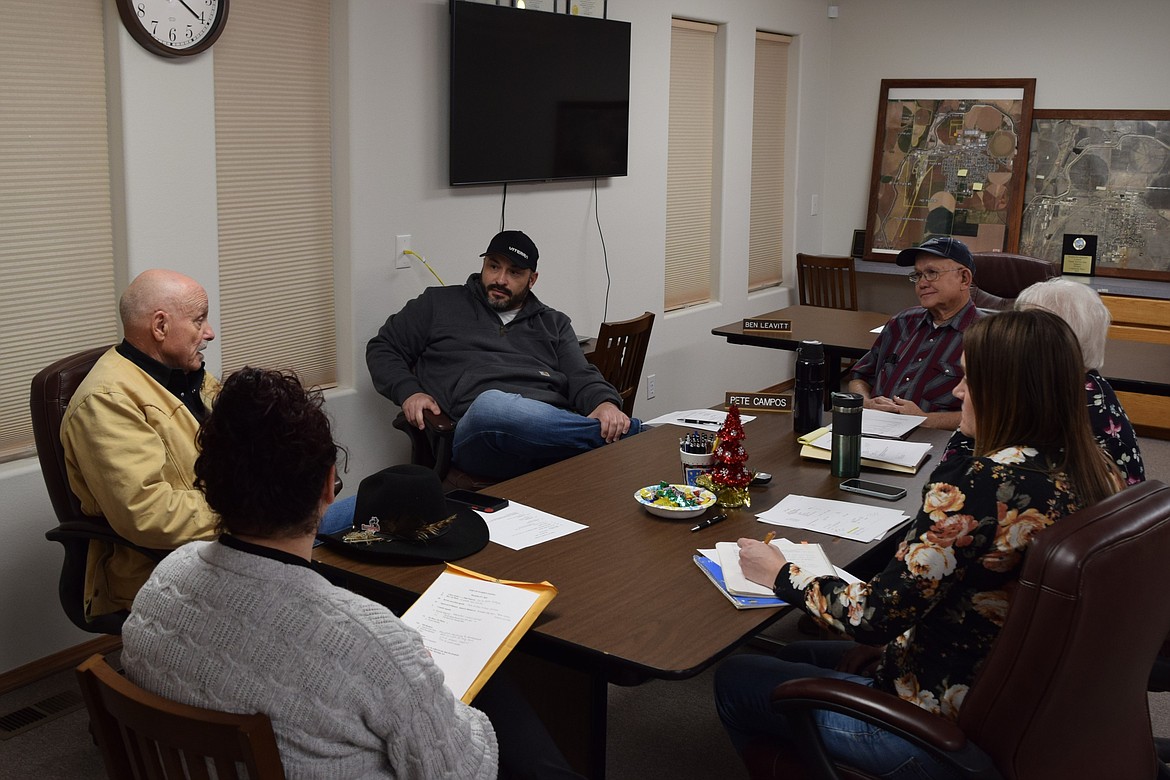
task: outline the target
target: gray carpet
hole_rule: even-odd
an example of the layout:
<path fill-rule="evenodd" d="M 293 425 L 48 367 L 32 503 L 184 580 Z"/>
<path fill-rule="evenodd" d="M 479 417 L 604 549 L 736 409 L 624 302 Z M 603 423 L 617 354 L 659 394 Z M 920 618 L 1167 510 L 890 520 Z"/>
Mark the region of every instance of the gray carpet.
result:
<path fill-rule="evenodd" d="M 657 681 L 631 688 L 611 686 L 607 775 L 612 780 L 638 780 L 657 778 L 738 780 L 747 776 L 723 732 L 714 709 L 710 670 L 688 681 Z M 0 742 L 0 776 L 14 780 L 85 780 L 105 777 L 100 757 L 88 733 L 88 719 L 83 709 L 47 720 L 17 736 Z M 0 718 L 12 712 L 76 688 L 71 670 L 0 696 Z M 1148 477 L 1170 482 L 1170 441 L 1141 439 Z M 1170 738 L 1170 693 L 1149 694 L 1154 735 Z M 767 632 L 767 637 L 786 642 L 799 638 L 794 614 L 781 620 Z"/>

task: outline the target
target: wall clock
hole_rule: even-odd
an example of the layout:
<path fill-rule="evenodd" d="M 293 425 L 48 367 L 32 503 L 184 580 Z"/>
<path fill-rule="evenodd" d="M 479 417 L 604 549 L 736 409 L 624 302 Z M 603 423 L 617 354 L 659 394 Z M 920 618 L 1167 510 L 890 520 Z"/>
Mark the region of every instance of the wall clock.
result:
<path fill-rule="evenodd" d="M 228 14 L 229 0 L 116 0 L 121 19 L 132 37 L 148 51 L 163 57 L 179 57 L 197 54 L 209 48 L 223 31 Z"/>

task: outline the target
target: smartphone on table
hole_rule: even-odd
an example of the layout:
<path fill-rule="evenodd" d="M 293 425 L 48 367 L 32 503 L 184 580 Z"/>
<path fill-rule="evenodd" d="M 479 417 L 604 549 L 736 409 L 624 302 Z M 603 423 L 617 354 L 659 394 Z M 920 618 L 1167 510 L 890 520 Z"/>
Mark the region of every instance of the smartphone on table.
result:
<path fill-rule="evenodd" d="M 839 487 L 843 490 L 893 501 L 906 496 L 906 490 L 900 487 L 872 481 L 857 479 L 848 479 L 840 483 Z"/>
<path fill-rule="evenodd" d="M 478 492 L 460 489 L 456 489 L 446 494 L 447 499 L 466 505 L 472 509 L 484 512 L 495 512 L 508 506 L 508 500 Z"/>

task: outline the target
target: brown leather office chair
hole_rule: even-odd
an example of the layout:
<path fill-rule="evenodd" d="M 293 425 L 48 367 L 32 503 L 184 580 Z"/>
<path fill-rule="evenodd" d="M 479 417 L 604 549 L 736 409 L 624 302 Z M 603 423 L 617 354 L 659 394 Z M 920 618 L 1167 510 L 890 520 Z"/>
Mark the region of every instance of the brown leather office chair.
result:
<path fill-rule="evenodd" d="M 285 776 L 270 718 L 263 714 L 232 714 L 173 702 L 142 689 L 115 671 L 100 654 L 88 658 L 76 670 L 82 694 L 91 718 L 91 730 L 102 754 L 108 776 L 112 780 L 215 777 L 224 780 L 246 777 L 250 780 L 280 780 Z M 214 766 L 214 776 L 209 771 L 209 766 Z M 241 765 L 247 774 L 238 772 Z"/>
<path fill-rule="evenodd" d="M 1156 758 L 1146 691 L 1150 667 L 1170 629 L 1170 600 L 1157 596 L 1170 590 L 1170 486 L 1152 479 L 1063 519 L 1041 533 L 1027 554 L 1019 583 L 1001 633 L 965 699 L 956 724 L 884 692 L 834 679 L 801 679 L 782 684 L 773 691 L 773 706 L 792 717 L 803 734 L 795 754 L 758 741 L 745 756 L 752 778 L 773 778 L 797 764 L 808 774 L 787 776 L 868 778 L 856 770 L 840 772 L 822 753 L 819 733 L 811 723 L 811 710 L 826 708 L 874 722 L 931 750 L 963 777 L 1026 780 L 1102 777 L 1166 779 L 1170 773 Z"/>
<path fill-rule="evenodd" d="M 1060 275 L 1060 267 L 1046 260 L 1018 254 L 992 252 L 973 254 L 976 270 L 973 284 L 972 296 L 977 307 L 996 310 L 1007 310 L 1012 308 L 1015 298 L 1026 288 L 1033 284 Z"/>
<path fill-rule="evenodd" d="M 585 357 L 598 368 L 604 378 L 617 389 L 623 400 L 622 407 L 626 416 L 632 416 L 655 316 L 652 312 L 647 311 L 641 316 L 626 321 L 602 323 L 599 333 L 596 348 Z"/>
<path fill-rule="evenodd" d="M 797 253 L 797 282 L 800 305 L 804 305 L 853 310 L 858 310 L 856 280 L 853 258 Z"/>
<path fill-rule="evenodd" d="M 165 555 L 165 551 L 148 550 L 132 544 L 113 531 L 104 518 L 83 515 L 79 501 L 69 486 L 60 434 L 62 419 L 71 397 L 101 355 L 108 350 L 108 346 L 85 350 L 54 362 L 36 374 L 31 383 L 30 406 L 35 445 L 43 476 L 58 523 L 57 527 L 46 532 L 46 538 L 60 543 L 64 549 L 64 558 L 59 583 L 59 597 L 65 613 L 77 627 L 93 633 L 120 634 L 126 612 L 113 613 L 87 620 L 84 609 L 84 590 L 89 542 L 95 540 L 128 546 L 157 561 Z"/>

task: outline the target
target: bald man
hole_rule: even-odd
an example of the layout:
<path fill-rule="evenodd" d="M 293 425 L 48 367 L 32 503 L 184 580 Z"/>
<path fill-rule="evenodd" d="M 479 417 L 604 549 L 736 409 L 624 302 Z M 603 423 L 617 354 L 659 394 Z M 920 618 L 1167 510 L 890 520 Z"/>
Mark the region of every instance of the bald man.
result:
<path fill-rule="evenodd" d="M 69 480 L 85 514 L 104 515 L 117 534 L 145 548 L 172 549 L 190 540 L 214 538 L 217 518 L 193 484 L 197 430 L 219 389 L 219 383 L 204 370 L 203 351 L 215 335 L 208 319 L 208 294 L 197 281 L 176 272 L 158 269 L 142 272 L 125 290 L 118 305 L 125 339 L 102 356 L 71 399 L 62 423 L 61 434 Z M 129 609 L 136 594 L 154 567 L 149 559 L 125 547 L 91 541 L 86 576 L 86 614 L 91 617 Z"/>

